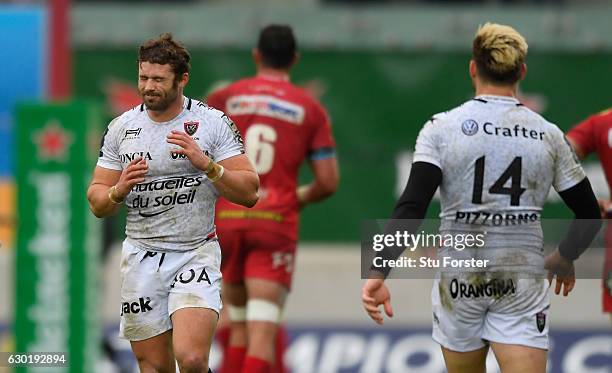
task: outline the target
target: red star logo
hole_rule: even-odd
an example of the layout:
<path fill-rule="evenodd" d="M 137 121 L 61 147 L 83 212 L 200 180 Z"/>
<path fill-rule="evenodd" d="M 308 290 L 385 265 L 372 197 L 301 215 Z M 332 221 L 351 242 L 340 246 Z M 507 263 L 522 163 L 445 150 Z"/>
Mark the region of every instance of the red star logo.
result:
<path fill-rule="evenodd" d="M 42 129 L 34 133 L 33 138 L 33 142 L 37 145 L 38 149 L 37 153 L 39 158 L 44 161 L 49 160 L 66 161 L 67 151 L 69 147 L 73 142 L 72 135 L 66 131 L 55 121 L 50 121 Z"/>

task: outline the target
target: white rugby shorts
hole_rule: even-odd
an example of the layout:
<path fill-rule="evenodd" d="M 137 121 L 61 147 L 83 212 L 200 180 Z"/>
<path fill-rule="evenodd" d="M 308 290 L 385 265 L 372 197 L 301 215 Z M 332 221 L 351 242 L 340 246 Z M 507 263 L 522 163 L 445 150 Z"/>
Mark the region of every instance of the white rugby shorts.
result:
<path fill-rule="evenodd" d="M 474 351 L 483 347 L 489 342 L 519 345 L 543 349 L 549 349 L 548 332 L 549 322 L 547 318 L 550 301 L 548 280 L 544 278 L 492 278 L 487 275 L 477 278 L 462 274 L 460 278 L 449 276 L 435 279 L 432 291 L 433 323 L 432 337 L 437 343 L 450 350 L 460 352 Z"/>
<path fill-rule="evenodd" d="M 154 252 L 143 250 L 126 241 L 123 244 L 121 264 L 121 311 L 120 336 L 131 341 L 139 341 L 159 335 L 172 328 L 171 316 L 177 309 L 193 307 L 209 308 L 219 313 L 222 306 L 220 293 L 221 279 L 220 267 L 221 259 L 220 247 L 216 238 L 205 243 L 196 249 L 183 252 Z"/>

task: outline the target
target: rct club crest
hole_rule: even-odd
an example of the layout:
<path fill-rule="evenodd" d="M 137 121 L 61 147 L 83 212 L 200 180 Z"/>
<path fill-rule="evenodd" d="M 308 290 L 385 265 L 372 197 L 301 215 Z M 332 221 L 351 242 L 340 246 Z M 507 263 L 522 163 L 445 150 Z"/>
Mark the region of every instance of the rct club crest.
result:
<path fill-rule="evenodd" d="M 462 123 L 462 131 L 465 135 L 470 136 L 472 136 L 478 132 L 478 124 L 475 120 L 468 119 Z"/>
<path fill-rule="evenodd" d="M 184 122 L 184 129 L 187 134 L 191 136 L 194 135 L 197 130 L 199 126 L 199 122 L 195 121 L 186 121 L 188 122 Z"/>

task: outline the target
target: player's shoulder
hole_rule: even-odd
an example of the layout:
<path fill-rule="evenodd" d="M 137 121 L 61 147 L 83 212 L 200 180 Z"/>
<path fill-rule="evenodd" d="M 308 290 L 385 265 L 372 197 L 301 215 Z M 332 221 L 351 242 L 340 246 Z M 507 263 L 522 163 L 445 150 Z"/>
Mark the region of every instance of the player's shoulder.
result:
<path fill-rule="evenodd" d="M 318 100 L 306 89 L 287 81 L 281 80 L 273 80 L 267 79 L 257 76 L 253 76 L 238 80 L 226 86 L 217 92 L 228 95 L 237 95 L 244 94 L 249 95 L 272 96 L 276 98 L 304 106 L 311 106 L 322 107 Z"/>
<path fill-rule="evenodd" d="M 550 121 L 540 114 L 525 106 L 521 106 L 519 109 L 525 112 L 525 124 L 544 134 L 544 141 L 554 147 L 558 146 L 561 142 L 565 142 L 565 133 L 555 122 Z"/>
<path fill-rule="evenodd" d="M 601 111 L 590 116 L 589 120 L 590 119 L 594 121 L 598 124 L 607 125 L 611 125 L 612 123 L 612 108 L 608 108 L 606 109 Z"/>
<path fill-rule="evenodd" d="M 266 91 L 267 87 L 274 83 L 260 78 L 256 76 L 251 76 L 240 79 L 228 84 L 222 88 L 221 92 L 227 95 L 248 94 L 254 94 L 257 92 Z"/>
<path fill-rule="evenodd" d="M 228 100 L 233 98 L 235 100 L 237 96 L 246 97 L 256 95 L 254 96 L 260 95 L 263 90 L 260 88 L 264 82 L 256 77 L 248 77 L 232 82 L 227 82 L 214 90 L 207 96 L 211 104 L 219 104 L 220 101 L 224 103 Z"/>
<path fill-rule="evenodd" d="M 126 111 L 122 114 L 119 116 L 125 120 L 131 120 L 140 117 L 144 115 L 147 115 L 146 108 L 144 103 L 135 106 L 129 110 Z"/>
<path fill-rule="evenodd" d="M 323 106 L 320 102 L 313 94 L 313 93 L 306 88 L 291 83 L 287 85 L 288 96 L 297 102 L 305 106 L 310 107 L 317 109 L 324 110 Z"/>
<path fill-rule="evenodd" d="M 468 126 L 472 128 L 477 128 L 478 126 L 477 118 L 480 116 L 479 111 L 483 109 L 472 99 L 460 104 L 445 111 L 440 112 L 433 115 L 426 121 L 423 128 L 430 132 L 432 131 L 442 133 L 457 127 L 457 125 Z"/>
<path fill-rule="evenodd" d="M 250 78 L 245 78 L 234 81 L 230 81 L 218 82 L 212 92 L 210 96 L 217 95 L 228 95 L 232 94 L 237 91 L 243 90 L 253 84 L 253 78 L 249 77 Z"/>
<path fill-rule="evenodd" d="M 453 108 L 452 110 L 446 111 L 445 111 L 434 114 L 427 120 L 426 124 L 437 125 L 444 124 L 449 122 L 449 118 L 451 117 Z"/>
<path fill-rule="evenodd" d="M 612 118 L 612 107 L 603 110 L 596 114 L 597 115 L 603 117 L 605 117 Z"/>
<path fill-rule="evenodd" d="M 213 107 L 202 101 L 190 98 L 187 98 L 186 102 L 185 107 L 189 112 L 190 116 L 195 117 L 206 122 L 218 122 L 222 120 L 225 115 L 226 114 L 222 111 Z"/>
<path fill-rule="evenodd" d="M 212 129 L 212 133 L 221 133 L 221 131 L 225 126 L 229 126 L 231 130 L 236 131 L 238 130 L 232 120 L 222 111 L 206 104 L 202 101 L 193 99 L 189 99 L 192 104 L 185 107 L 190 111 L 190 116 L 191 120 L 195 120 Z"/>
<path fill-rule="evenodd" d="M 146 110 L 144 104 L 140 104 L 127 111 L 116 117 L 109 123 L 108 127 L 109 131 L 117 131 L 143 118 L 143 115 L 146 115 Z"/>
<path fill-rule="evenodd" d="M 464 110 L 465 103 L 463 104 L 445 111 L 439 112 L 433 115 L 426 121 L 425 126 L 430 127 L 434 127 L 439 128 L 448 126 L 452 125 L 456 122 L 457 118 L 461 117 Z"/>
<path fill-rule="evenodd" d="M 445 118 L 449 119 L 453 119 L 460 118 L 481 116 L 481 114 L 486 115 L 493 107 L 489 105 L 487 101 L 483 99 L 478 97 L 474 97 L 450 109 L 445 112 Z"/>
<path fill-rule="evenodd" d="M 545 131 L 552 132 L 563 135 L 563 132 L 556 123 L 552 122 L 547 119 L 542 115 L 523 105 L 519 108 L 525 112 L 528 117 L 530 122 L 538 125 Z"/>
<path fill-rule="evenodd" d="M 291 83 L 287 84 L 286 95 L 280 99 L 286 100 L 289 109 L 297 114 L 297 116 L 303 118 L 304 124 L 311 126 L 317 126 L 323 123 L 331 125 L 331 121 L 329 118 L 329 114 L 323 104 L 314 96 L 312 92 L 305 88 Z"/>

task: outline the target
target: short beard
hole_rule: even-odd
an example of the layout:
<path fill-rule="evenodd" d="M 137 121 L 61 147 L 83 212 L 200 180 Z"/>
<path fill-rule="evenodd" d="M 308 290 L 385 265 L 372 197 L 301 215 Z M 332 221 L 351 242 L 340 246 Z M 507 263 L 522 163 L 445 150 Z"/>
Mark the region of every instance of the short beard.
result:
<path fill-rule="evenodd" d="M 178 83 L 179 82 L 175 81 L 172 87 L 169 91 L 165 92 L 166 96 L 165 97 L 161 96 L 156 96 L 159 98 L 157 102 L 149 104 L 147 102 L 144 93 L 142 96 L 145 105 L 148 110 L 155 111 L 164 111 L 168 109 L 171 104 L 177 98 L 178 94 Z"/>

